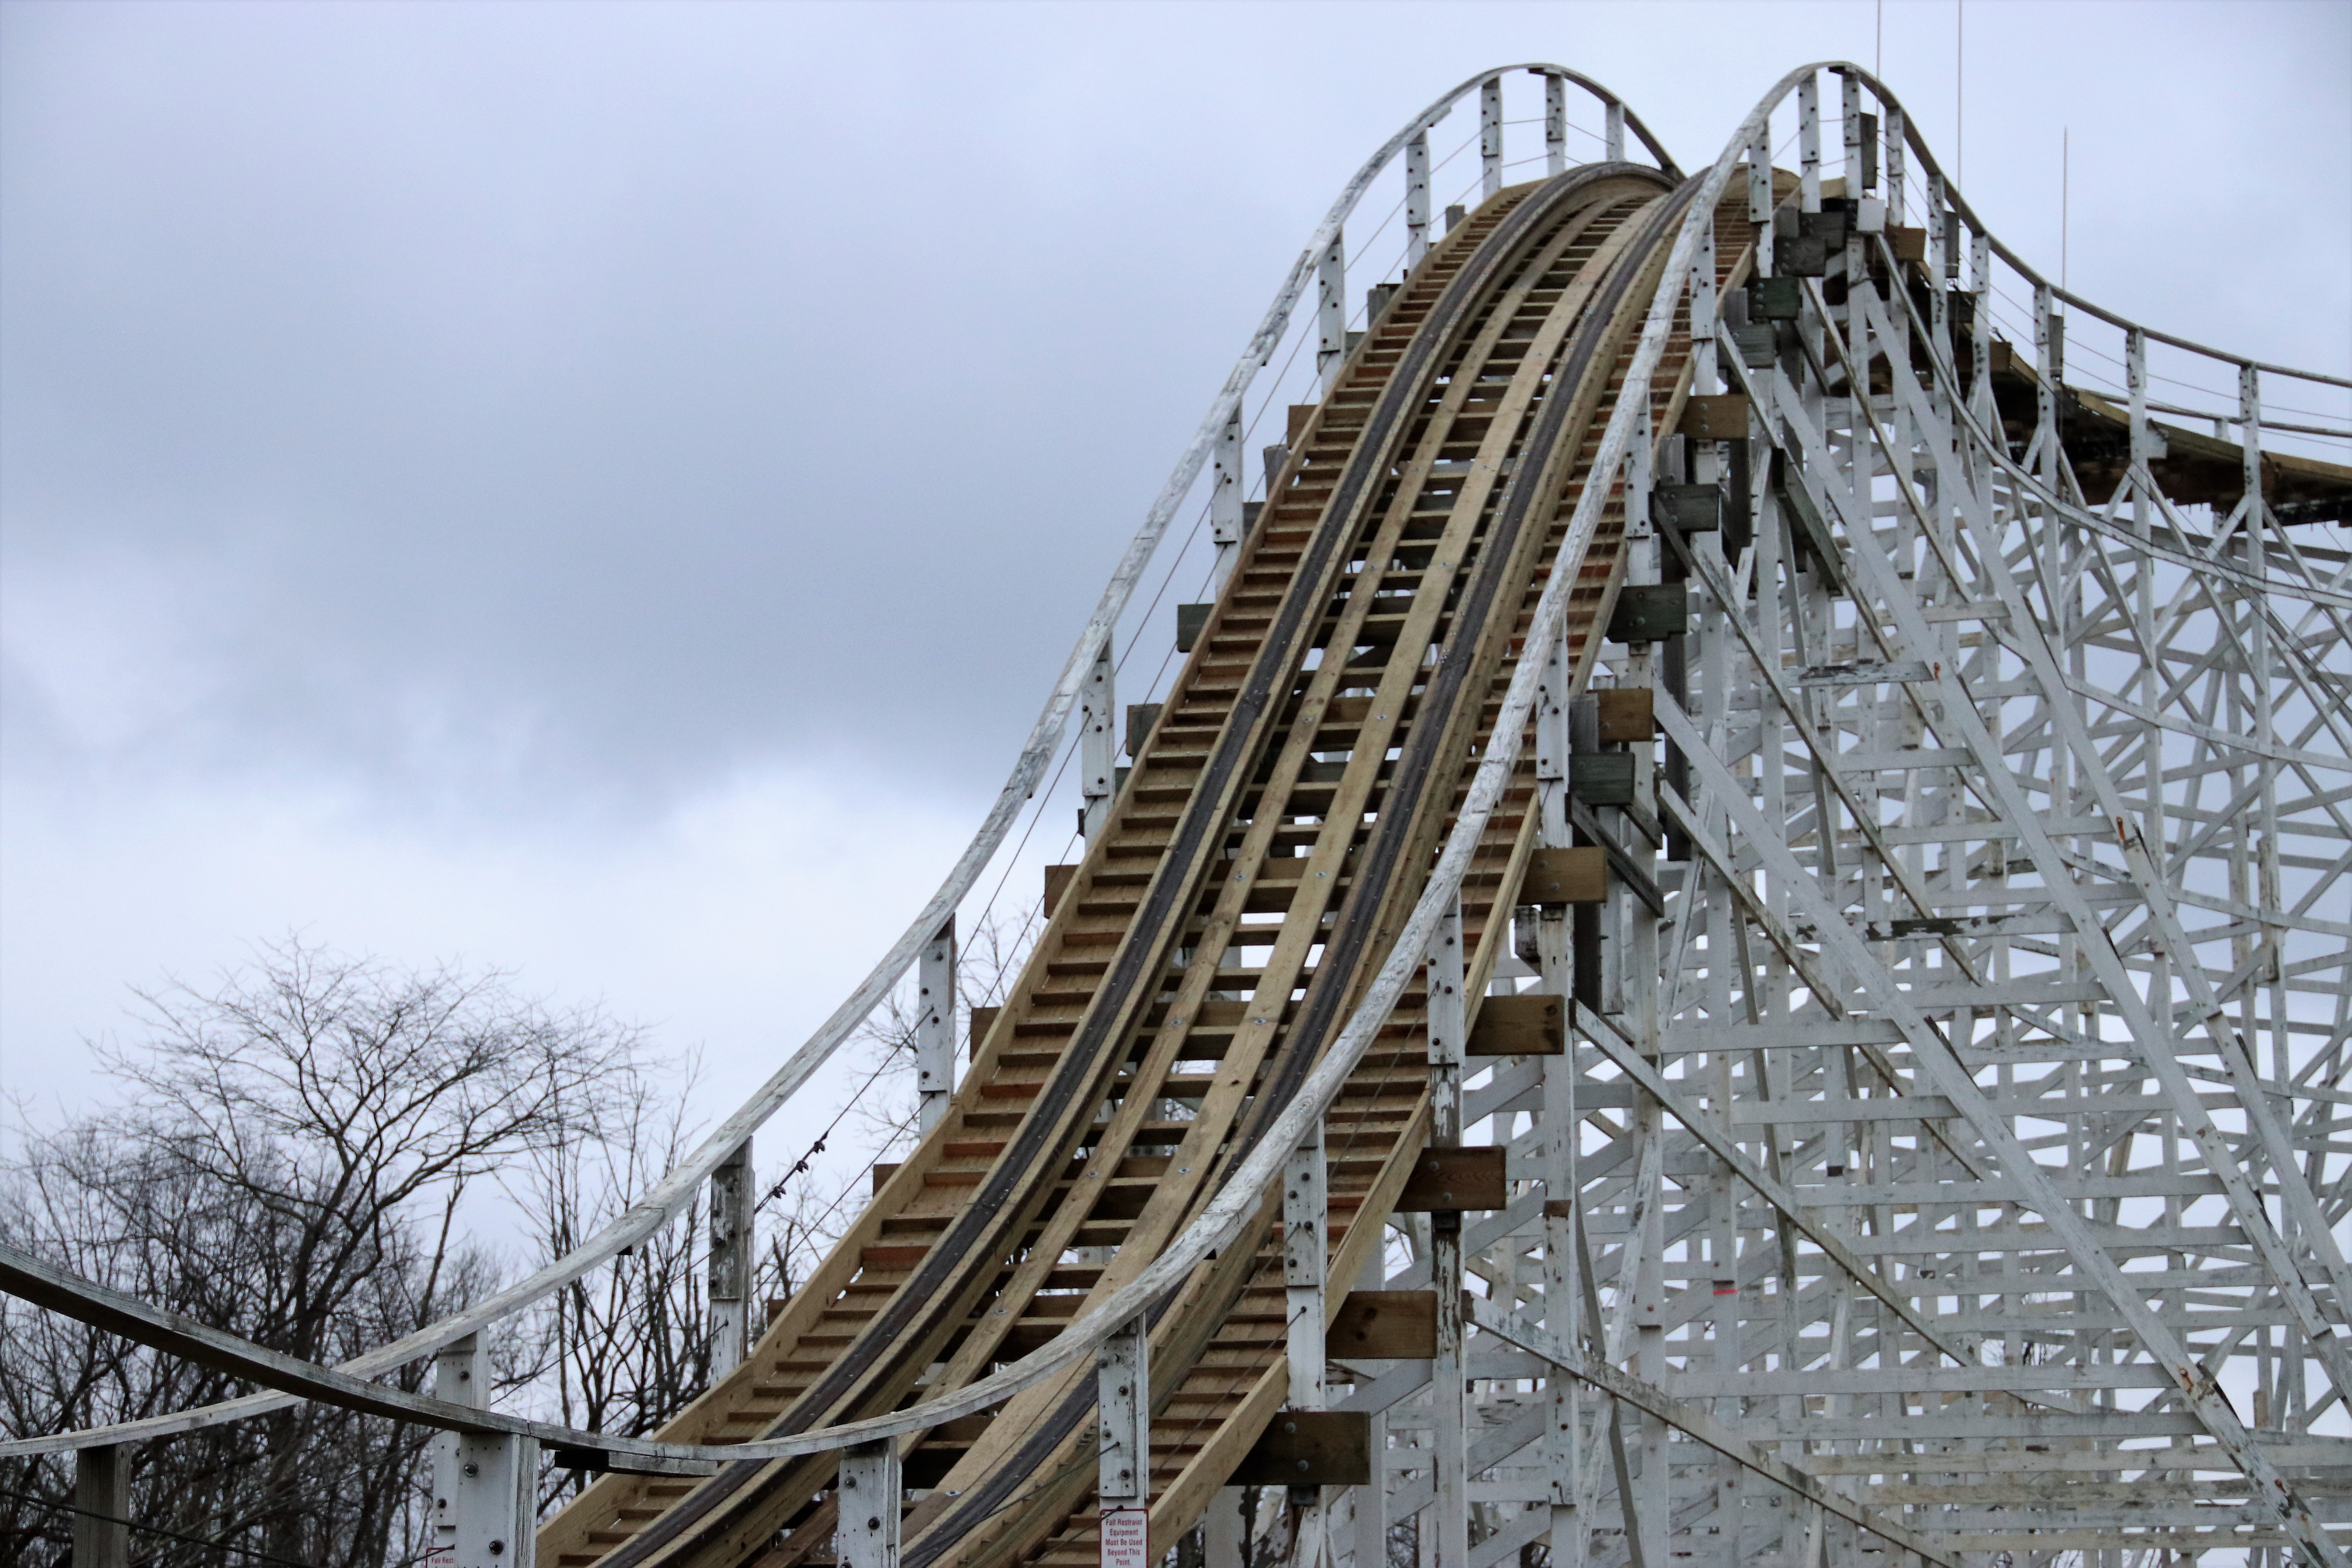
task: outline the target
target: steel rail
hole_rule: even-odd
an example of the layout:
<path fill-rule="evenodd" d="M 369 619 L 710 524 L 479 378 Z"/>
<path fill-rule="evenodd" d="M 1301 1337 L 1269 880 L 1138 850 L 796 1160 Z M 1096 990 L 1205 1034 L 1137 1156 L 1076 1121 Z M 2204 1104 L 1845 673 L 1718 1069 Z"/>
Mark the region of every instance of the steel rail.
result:
<path fill-rule="evenodd" d="M 1102 644 L 1116 626 L 1219 436 L 1284 335 L 1308 280 L 1371 184 L 1414 139 L 1445 118 L 1461 100 L 1492 81 L 1519 71 L 1573 83 L 1623 115 L 1623 122 L 1671 178 L 1680 174 L 1663 145 L 1619 96 L 1581 72 L 1549 62 L 1525 62 L 1482 70 L 1437 98 L 1379 148 L 1347 183 L 1301 251 L 1106 585 L 993 805 L 945 880 L 862 983 L 772 1076 L 680 1163 L 606 1226 L 566 1254 L 479 1303 L 338 1365 L 340 1373 L 372 1378 L 426 1355 L 530 1306 L 643 1240 L 673 1220 L 708 1176 L 809 1081 L 905 974 L 921 948 L 961 903 L 994 858 L 1059 746 L 1078 691 Z M 0 1457 L 155 1438 L 282 1408 L 297 1394 L 255 1395 L 166 1415 L 0 1443 Z"/>

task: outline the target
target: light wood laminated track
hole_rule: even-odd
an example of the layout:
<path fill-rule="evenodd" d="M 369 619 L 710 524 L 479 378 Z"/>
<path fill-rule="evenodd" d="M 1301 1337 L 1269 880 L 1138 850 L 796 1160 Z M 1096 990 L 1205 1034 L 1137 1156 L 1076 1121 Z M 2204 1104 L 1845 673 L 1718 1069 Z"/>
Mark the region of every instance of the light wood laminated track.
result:
<path fill-rule="evenodd" d="M 739 1368 L 663 1432 L 667 1439 L 724 1444 L 878 1413 L 970 1382 L 1037 1347 L 1146 1265 L 1192 1217 L 1339 1031 L 1417 897 L 1497 710 L 1532 607 L 1552 567 L 1685 201 L 1652 169 L 1604 164 L 1501 192 L 1454 228 L 1407 279 L 1307 423 L 1128 782 L 975 1057 L 950 1112 L 911 1154 Z M 1090 1365 L 902 1445 L 908 1486 L 929 1492 L 904 1521 L 908 1566 L 1095 1562 Z M 1282 1401 L 1286 1382 L 1277 1195 L 1272 1194 L 1252 1233 L 1201 1268 L 1153 1320 L 1152 1521 L 1156 1540 L 1186 1530 Z M 786 1567 L 831 1559 L 833 1457 L 734 1465 L 708 1479 L 607 1476 L 542 1530 L 540 1560 L 561 1568 Z M 1419 991 L 1410 992 L 1328 1116 L 1333 1310 L 1380 1236 L 1429 1123 L 1427 1048 Z M 1463 899 L 1473 1006 L 1509 933 L 1508 899 L 1533 843 L 1531 752 L 1490 824 Z M 1616 584 L 1622 523 L 1612 508 L 1580 563 L 1568 637 L 1580 686 Z M 1688 345 L 1678 337 L 1653 385 L 1660 429 L 1679 400 Z M 1745 217 L 1727 206 L 1716 218 L 1724 281 L 1744 267 Z"/>

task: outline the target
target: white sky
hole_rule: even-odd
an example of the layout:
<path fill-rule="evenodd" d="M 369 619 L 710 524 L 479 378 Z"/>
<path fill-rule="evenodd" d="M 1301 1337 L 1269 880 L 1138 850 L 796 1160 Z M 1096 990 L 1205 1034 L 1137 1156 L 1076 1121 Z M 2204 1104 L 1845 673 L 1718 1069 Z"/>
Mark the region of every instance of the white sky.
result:
<path fill-rule="evenodd" d="M 519 968 L 527 985 L 653 1025 L 667 1051 L 706 1050 L 705 1112 L 730 1105 L 828 1013 L 942 875 L 994 791 L 1102 580 L 1338 183 L 1421 104 L 1485 65 L 1549 58 L 1615 86 L 1688 167 L 1705 163 L 1769 82 L 1804 58 L 1874 59 L 1874 5 L 236 6 L 4 4 L 0 22 L 0 1084 L 44 1120 L 95 1093 L 83 1039 L 120 1026 L 125 984 L 208 973 L 287 930 L 403 962 L 453 957 Z M 2062 130 L 2072 134 L 2071 284 L 2117 310 L 2199 340 L 2340 374 L 2352 367 L 2352 5 L 1969 5 L 1964 189 L 2005 240 L 2056 270 Z M 1884 73 L 1939 152 L 1954 153 L 1954 5 L 1885 5 Z"/>

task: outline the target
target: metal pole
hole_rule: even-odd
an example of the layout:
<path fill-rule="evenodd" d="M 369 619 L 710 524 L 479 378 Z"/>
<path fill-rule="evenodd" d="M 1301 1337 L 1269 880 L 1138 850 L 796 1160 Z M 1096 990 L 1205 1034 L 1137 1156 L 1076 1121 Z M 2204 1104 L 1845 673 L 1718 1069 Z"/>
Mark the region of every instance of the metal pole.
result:
<path fill-rule="evenodd" d="M 921 952 L 919 963 L 919 1016 L 916 1031 L 916 1047 L 919 1130 L 927 1133 L 944 1118 L 955 1088 L 955 1036 L 957 1015 L 957 932 L 952 914 Z"/>
<path fill-rule="evenodd" d="M 749 1138 L 713 1172 L 710 1180 L 709 1285 L 711 1333 L 711 1380 L 715 1384 L 731 1373 L 745 1359 L 751 1341 L 750 1301 L 755 1223 L 752 1189 L 752 1142 Z"/>

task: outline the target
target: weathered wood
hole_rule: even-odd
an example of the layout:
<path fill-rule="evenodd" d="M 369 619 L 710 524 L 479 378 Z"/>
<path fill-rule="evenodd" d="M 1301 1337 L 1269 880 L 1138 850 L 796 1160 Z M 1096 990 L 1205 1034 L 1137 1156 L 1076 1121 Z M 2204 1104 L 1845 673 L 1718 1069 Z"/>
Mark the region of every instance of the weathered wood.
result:
<path fill-rule="evenodd" d="M 1738 439 L 1748 436 L 1748 400 L 1744 393 L 1692 395 L 1685 401 L 1677 434 L 1701 440 Z"/>
<path fill-rule="evenodd" d="M 1287 1411 L 1277 1414 L 1255 1444 L 1235 1468 L 1230 1484 L 1265 1486 L 1351 1486 L 1370 1484 L 1371 1475 L 1369 1413 L 1338 1411 Z"/>
<path fill-rule="evenodd" d="M 1484 997 L 1467 1037 L 1465 1054 L 1471 1057 L 1559 1055 L 1565 1052 L 1565 1006 L 1559 995 L 1532 994 Z"/>
<path fill-rule="evenodd" d="M 1553 907 L 1603 902 L 1607 896 L 1608 859 L 1605 848 L 1597 846 L 1540 847 L 1532 852 L 1517 902 Z"/>
<path fill-rule="evenodd" d="M 1425 1290 L 1352 1291 L 1333 1318 L 1326 1335 L 1327 1353 L 1333 1357 L 1356 1360 L 1429 1359 L 1435 1354 L 1436 1300 L 1433 1292 Z"/>
<path fill-rule="evenodd" d="M 1139 757 L 1142 748 L 1161 713 L 1164 705 L 1155 702 L 1129 704 L 1127 710 L 1124 742 L 1125 751 L 1130 758 Z"/>
<path fill-rule="evenodd" d="M 1635 803 L 1636 768 L 1634 756 L 1629 752 L 1592 752 L 1577 754 L 1571 763 L 1570 791 L 1573 799 L 1591 805 L 1630 806 Z"/>
<path fill-rule="evenodd" d="M 1620 588 L 1606 631 L 1607 640 L 1622 643 L 1653 642 L 1685 634 L 1689 626 L 1689 591 L 1681 584 L 1629 585 Z"/>
<path fill-rule="evenodd" d="M 1605 743 L 1646 743 L 1657 735 L 1653 689 L 1646 687 L 1606 689 L 1595 693 L 1599 740 Z"/>
<path fill-rule="evenodd" d="M 970 1010 L 969 1047 L 971 1054 L 976 1056 L 999 1014 L 1003 1011 L 1002 1005 L 975 1005 Z"/>
<path fill-rule="evenodd" d="M 1076 878 L 1080 867 L 1075 864 L 1048 865 L 1044 869 L 1044 907 L 1045 915 L 1050 919 L 1056 911 L 1064 895 Z"/>
<path fill-rule="evenodd" d="M 1505 1150 L 1498 1146 L 1424 1149 L 1418 1157 L 1395 1206 L 1396 1211 L 1436 1213 L 1497 1210 L 1508 1205 Z"/>

